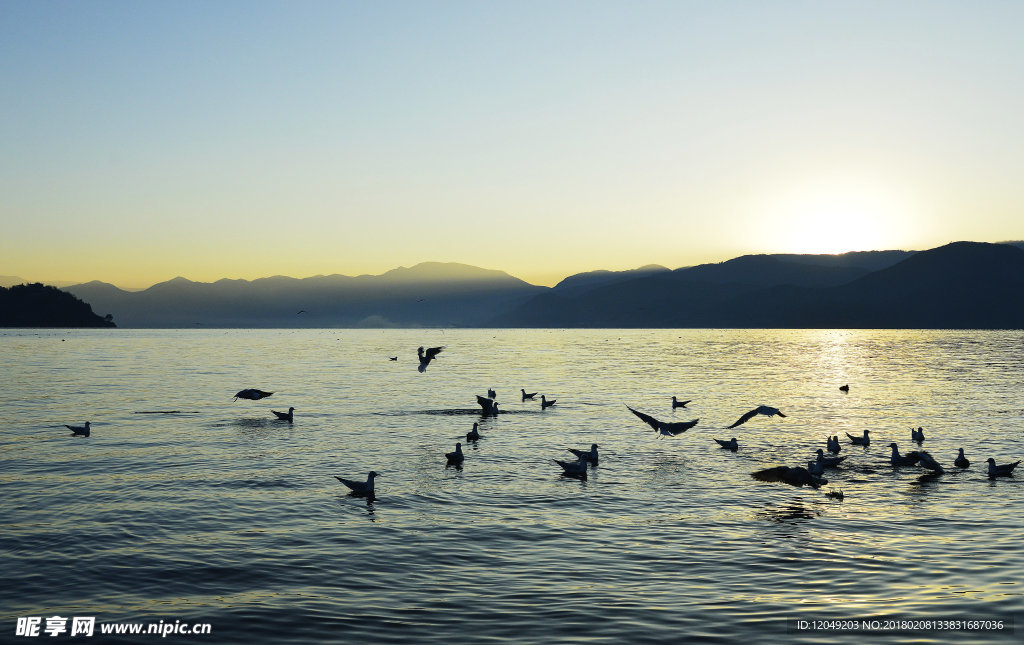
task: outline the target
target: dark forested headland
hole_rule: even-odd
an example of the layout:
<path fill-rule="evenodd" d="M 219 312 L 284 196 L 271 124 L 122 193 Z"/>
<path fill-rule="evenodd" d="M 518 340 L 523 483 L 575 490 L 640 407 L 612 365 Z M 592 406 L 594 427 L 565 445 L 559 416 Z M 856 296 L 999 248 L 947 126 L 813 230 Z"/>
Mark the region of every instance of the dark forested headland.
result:
<path fill-rule="evenodd" d="M 94 313 L 90 305 L 71 294 L 52 286 L 35 283 L 12 286 L 11 288 L 0 287 L 0 327 L 116 327 L 111 314 L 101 317 Z"/>

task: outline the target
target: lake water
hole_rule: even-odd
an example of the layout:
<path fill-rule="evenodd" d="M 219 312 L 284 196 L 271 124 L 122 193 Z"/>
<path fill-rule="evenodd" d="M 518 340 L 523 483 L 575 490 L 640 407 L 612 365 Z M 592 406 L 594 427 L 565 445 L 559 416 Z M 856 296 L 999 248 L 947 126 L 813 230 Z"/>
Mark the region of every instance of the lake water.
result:
<path fill-rule="evenodd" d="M 1017 331 L 708 330 L 0 330 L 0 491 L 4 519 L 0 531 L 0 642 L 458 643 L 901 642 L 1020 642 L 1024 633 L 1024 475 L 989 481 L 985 458 L 1004 463 L 1024 458 L 1024 333 Z M 751 472 L 776 465 L 805 465 L 830 434 L 839 434 L 847 460 L 820 490 L 756 481 Z M 800 622 L 872 619 L 1002 621 L 1003 630 L 950 632 L 923 624 L 900 632 L 866 623 L 846 632 L 801 630 Z M 96 617 L 95 637 L 15 637 L 18 617 Z M 942 477 L 888 465 L 890 440 L 911 451 L 910 430 L 921 425 L 927 435 L 923 447 L 949 469 Z M 208 636 L 99 637 L 99 623 L 209 623 Z M 586 481 L 563 477 L 553 459 L 572 459 L 566 448 L 600 444 L 601 461 Z M 676 438 L 661 438 L 626 409 L 626 404 L 666 420 L 701 419 L 697 426 Z M 362 480 L 371 469 L 380 473 L 375 501 L 350 496 L 333 475 Z M 467 446 L 463 468 L 447 468 L 444 457 L 476 422 L 483 438 Z M 760 403 L 779 407 L 786 418 L 759 416 L 732 431 L 723 428 Z M 503 413 L 483 420 L 474 396 L 494 387 Z M 418 345 L 447 347 L 423 374 L 416 371 Z M 275 392 L 265 401 L 231 400 L 236 391 L 252 387 Z M 558 400 L 552 409 L 520 400 L 520 387 Z M 91 437 L 72 437 L 62 424 L 80 425 L 92 421 Z M 871 430 L 870 447 L 852 447 L 844 433 L 859 434 Z M 269 410 L 296 407 L 294 424 L 275 420 Z M 722 451 L 712 439 L 738 437 L 739 452 Z M 966 471 L 951 467 L 960 446 L 973 463 Z M 673 412 L 671 395 L 693 402 Z M 841 488 L 843 501 L 825 494 Z"/>

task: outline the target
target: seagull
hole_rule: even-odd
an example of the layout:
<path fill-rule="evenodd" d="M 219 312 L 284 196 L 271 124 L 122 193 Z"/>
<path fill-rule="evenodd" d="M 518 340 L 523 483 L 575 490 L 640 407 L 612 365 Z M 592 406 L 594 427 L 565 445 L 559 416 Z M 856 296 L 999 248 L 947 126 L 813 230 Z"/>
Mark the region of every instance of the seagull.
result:
<path fill-rule="evenodd" d="M 238 392 L 235 396 L 235 401 L 239 398 L 254 400 L 259 400 L 270 396 L 274 393 L 252 388 L 250 389 L 245 389 Z"/>
<path fill-rule="evenodd" d="M 293 415 L 294 407 L 290 407 L 287 413 L 281 412 L 274 410 L 270 411 L 276 416 L 278 420 L 282 420 L 287 421 L 291 423 L 293 420 Z"/>
<path fill-rule="evenodd" d="M 398 359 L 398 357 L 396 356 L 392 357 L 389 357 L 389 360 L 392 361 L 397 361 Z"/>
<path fill-rule="evenodd" d="M 1001 476 L 1012 476 L 1013 469 L 1021 462 L 1019 461 L 1007 464 L 997 465 L 994 459 L 990 457 L 986 460 L 988 463 L 988 475 L 989 479 L 994 479 Z"/>
<path fill-rule="evenodd" d="M 776 408 L 762 405 L 744 414 L 735 422 L 725 429 L 729 429 L 734 428 L 748 421 L 758 415 L 765 415 L 770 417 L 775 416 L 785 417 L 786 415 Z"/>
<path fill-rule="evenodd" d="M 892 450 L 890 461 L 893 467 L 914 465 L 919 461 L 920 457 L 917 452 L 911 452 L 906 455 L 902 455 L 899 453 L 897 444 L 894 442 L 889 444 Z"/>
<path fill-rule="evenodd" d="M 594 443 L 589 450 L 585 450 L 570 448 L 566 449 L 573 453 L 579 460 L 587 460 L 590 464 L 597 465 L 599 460 L 598 455 L 598 444 Z"/>
<path fill-rule="evenodd" d="M 545 395 L 541 394 L 541 405 L 542 403 L 541 409 L 543 410 L 548 407 L 553 406 L 556 402 L 556 400 L 552 400 L 550 401 L 546 400 Z"/>
<path fill-rule="evenodd" d="M 474 422 L 472 430 L 466 434 L 467 441 L 477 441 L 480 437 L 478 430 L 478 423 Z"/>
<path fill-rule="evenodd" d="M 559 460 L 552 460 L 563 468 L 563 475 L 583 479 L 587 479 L 588 461 L 586 457 L 581 457 L 577 462 L 567 462 Z"/>
<path fill-rule="evenodd" d="M 678 401 L 676 396 L 673 395 L 672 400 L 672 406 L 673 410 L 678 407 L 682 407 L 685 408 L 687 404 L 691 402 L 691 400 L 683 401 L 682 402 Z"/>
<path fill-rule="evenodd" d="M 921 451 L 911 451 L 908 456 L 916 455 L 919 461 L 919 465 L 933 471 L 937 474 L 941 474 L 945 472 L 943 468 L 936 462 L 928 452 L 923 450 Z"/>
<path fill-rule="evenodd" d="M 715 438 L 714 441 L 719 444 L 721 448 L 730 450 L 734 452 L 738 451 L 738 444 L 735 436 L 729 440 L 723 440 Z"/>
<path fill-rule="evenodd" d="M 920 444 L 925 440 L 923 429 L 922 427 L 918 427 L 915 431 L 912 427 L 911 434 L 911 439 L 916 442 Z"/>
<path fill-rule="evenodd" d="M 490 398 L 478 395 L 476 396 L 478 404 L 482 407 L 483 413 L 486 416 L 493 416 L 498 414 L 498 402 Z"/>
<path fill-rule="evenodd" d="M 958 457 L 954 461 L 955 466 L 962 469 L 966 469 L 970 465 L 970 461 L 965 457 L 963 448 L 960 447 Z"/>
<path fill-rule="evenodd" d="M 83 436 L 87 437 L 90 436 L 90 428 L 91 422 L 87 421 L 84 426 L 76 426 L 66 425 L 64 426 L 72 431 L 72 436 Z"/>
<path fill-rule="evenodd" d="M 423 346 L 421 346 L 417 349 L 420 363 L 418 369 L 421 373 L 425 371 L 430 362 L 445 348 L 444 346 L 428 348 L 425 352 Z"/>
<path fill-rule="evenodd" d="M 797 467 L 776 466 L 778 467 L 769 468 L 752 473 L 752 477 L 760 481 L 771 482 L 780 482 L 799 487 L 808 485 L 816 489 L 823 485 L 828 483 L 828 480 L 813 474 L 805 468 Z"/>
<path fill-rule="evenodd" d="M 688 430 L 696 425 L 699 419 L 695 419 L 687 422 L 663 422 L 658 420 L 651 416 L 633 409 L 630 406 L 626 406 L 630 411 L 662 435 L 674 437 Z"/>
<path fill-rule="evenodd" d="M 464 455 L 462 451 L 462 444 L 457 441 L 454 452 L 445 453 L 448 465 L 461 465 L 464 460 Z"/>
<path fill-rule="evenodd" d="M 526 390 L 521 388 L 522 397 L 522 401 L 531 400 L 533 400 L 537 393 L 538 392 L 531 393 L 527 393 L 524 391 Z"/>
<path fill-rule="evenodd" d="M 845 393 L 849 393 L 849 386 L 850 385 L 846 384 L 844 385 L 839 387 L 839 390 Z"/>
<path fill-rule="evenodd" d="M 492 399 L 496 399 L 496 393 L 494 389 L 488 388 L 488 392 L 487 396 Z"/>
<path fill-rule="evenodd" d="M 302 314 L 307 312 L 306 311 L 306 310 L 303 309 L 303 310 L 298 311 L 296 315 Z"/>
<path fill-rule="evenodd" d="M 817 460 L 813 460 L 808 462 L 807 471 L 812 475 L 817 477 L 821 477 L 824 473 L 825 466 L 823 462 Z"/>
<path fill-rule="evenodd" d="M 375 471 L 370 471 L 365 482 L 350 480 L 335 476 L 335 478 L 346 486 L 351 490 L 351 495 L 356 496 L 364 496 L 372 499 L 374 496 L 374 478 L 379 475 Z"/>
<path fill-rule="evenodd" d="M 869 435 L 869 430 L 865 429 L 862 437 L 856 437 L 847 433 L 846 433 L 850 440 L 853 445 L 869 446 L 870 442 Z"/>
<path fill-rule="evenodd" d="M 825 467 L 837 467 L 848 457 L 844 456 L 843 457 L 825 456 L 823 450 L 819 448 L 816 452 L 817 453 L 817 457 L 816 461 L 820 462 Z"/>
<path fill-rule="evenodd" d="M 838 436 L 830 436 L 827 441 L 826 449 L 834 454 L 838 454 L 841 450 L 841 446 L 839 442 Z"/>

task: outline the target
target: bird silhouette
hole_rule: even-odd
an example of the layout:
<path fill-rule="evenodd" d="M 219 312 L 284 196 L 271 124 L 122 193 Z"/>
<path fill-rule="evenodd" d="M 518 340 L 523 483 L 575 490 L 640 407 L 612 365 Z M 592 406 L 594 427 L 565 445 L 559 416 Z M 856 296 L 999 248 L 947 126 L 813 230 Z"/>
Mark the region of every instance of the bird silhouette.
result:
<path fill-rule="evenodd" d="M 584 457 L 575 462 L 569 462 L 558 460 L 552 460 L 563 468 L 563 475 L 583 479 L 587 479 L 588 475 L 588 460 Z"/>
<path fill-rule="evenodd" d="M 537 393 L 538 392 L 531 393 L 527 393 L 526 394 L 525 389 L 521 389 L 522 399 L 522 401 L 531 400 L 533 400 Z"/>
<path fill-rule="evenodd" d="M 543 394 L 541 396 L 541 409 L 543 410 L 548 407 L 553 406 L 556 402 L 556 400 L 547 400 Z"/>
<path fill-rule="evenodd" d="M 597 465 L 599 461 L 598 448 L 598 444 L 593 444 L 589 450 L 586 450 L 571 448 L 566 449 L 574 454 L 577 458 L 582 460 L 584 459 L 593 465 Z"/>
<path fill-rule="evenodd" d="M 674 409 L 680 407 L 684 408 L 693 400 L 678 401 L 677 397 L 673 395 L 672 400 L 672 408 Z"/>
<path fill-rule="evenodd" d="M 462 451 L 462 444 L 457 442 L 455 447 L 455 451 L 451 452 L 445 453 L 448 465 L 461 465 L 464 460 L 464 455 Z"/>
<path fill-rule="evenodd" d="M 729 450 L 735 452 L 738 450 L 738 444 L 735 436 L 729 440 L 723 440 L 715 438 L 714 440 L 721 448 Z"/>
<path fill-rule="evenodd" d="M 65 427 L 72 431 L 72 436 L 82 436 L 89 437 L 91 433 L 91 422 L 87 421 L 83 426 L 77 426 L 65 425 Z"/>
<path fill-rule="evenodd" d="M 466 434 L 467 441 L 475 441 L 479 439 L 480 435 L 478 431 L 478 423 L 474 422 L 472 430 Z"/>
<path fill-rule="evenodd" d="M 845 393 L 848 393 L 850 389 L 848 383 L 844 385 L 839 387 L 839 390 Z"/>
<path fill-rule="evenodd" d="M 374 497 L 374 480 L 379 474 L 374 471 L 370 471 L 365 482 L 355 480 L 351 480 L 336 476 L 334 477 L 351 490 L 351 495 L 372 498 Z"/>
<path fill-rule="evenodd" d="M 808 485 L 816 489 L 823 485 L 828 483 L 828 480 L 812 473 L 808 469 L 801 467 L 778 466 L 754 472 L 751 476 L 759 481 L 788 483 L 793 486 L 800 487 Z"/>
<path fill-rule="evenodd" d="M 274 392 L 268 392 L 253 388 L 240 390 L 234 397 L 234 401 L 240 398 L 251 400 L 259 400 L 271 396 Z"/>
<path fill-rule="evenodd" d="M 445 348 L 444 346 L 434 347 L 424 350 L 424 346 L 420 346 L 417 351 L 420 363 L 418 369 L 419 372 L 424 372 L 431 361 Z"/>
<path fill-rule="evenodd" d="M 922 427 L 918 427 L 916 430 L 912 428 L 911 433 L 911 440 L 916 442 L 920 444 L 925 440 L 924 432 Z"/>
<path fill-rule="evenodd" d="M 675 437 L 693 427 L 698 423 L 699 419 L 695 419 L 687 422 L 664 422 L 644 413 L 638 411 L 628 406 L 625 406 L 635 415 L 649 425 L 662 436 L 668 436 Z"/>
<path fill-rule="evenodd" d="M 491 398 L 478 395 L 476 395 L 477 402 L 481 406 L 483 414 L 486 416 L 494 416 L 498 414 L 498 402 Z"/>
<path fill-rule="evenodd" d="M 959 448 L 959 452 L 957 457 L 954 461 L 954 465 L 959 468 L 964 469 L 969 468 L 970 462 L 965 456 L 963 448 Z"/>
<path fill-rule="evenodd" d="M 868 446 L 870 443 L 869 430 L 865 429 L 862 437 L 856 437 L 847 433 L 846 433 L 850 440 L 853 445 L 857 445 Z"/>
<path fill-rule="evenodd" d="M 988 475 L 989 479 L 994 479 L 1001 476 L 1006 477 L 1012 476 L 1013 470 L 1021 461 L 1000 465 L 997 465 L 994 459 L 990 457 L 986 460 L 988 464 Z"/>
<path fill-rule="evenodd" d="M 784 417 L 787 416 L 778 409 L 773 407 L 762 405 L 744 414 L 735 422 L 725 429 L 731 429 L 743 424 L 758 415 L 763 415 L 771 417 L 776 416 Z"/>
<path fill-rule="evenodd" d="M 900 454 L 896 443 L 894 442 L 889 444 L 892 451 L 890 458 L 890 463 L 894 466 L 910 466 L 914 465 L 918 462 L 920 457 L 916 452 L 912 452 L 905 455 Z"/>
<path fill-rule="evenodd" d="M 281 412 L 274 410 L 270 411 L 276 416 L 278 420 L 288 421 L 290 424 L 293 420 L 293 413 L 295 408 L 290 406 L 287 413 Z"/>

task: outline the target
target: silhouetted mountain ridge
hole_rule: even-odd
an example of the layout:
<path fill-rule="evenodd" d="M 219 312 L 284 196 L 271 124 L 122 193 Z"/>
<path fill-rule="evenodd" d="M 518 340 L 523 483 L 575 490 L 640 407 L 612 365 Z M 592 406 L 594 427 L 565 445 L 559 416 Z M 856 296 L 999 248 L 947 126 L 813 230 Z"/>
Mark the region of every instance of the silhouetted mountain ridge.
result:
<path fill-rule="evenodd" d="M 116 327 L 110 316 L 102 317 L 95 314 L 90 305 L 71 294 L 51 286 L 47 286 L 40 283 L 14 285 L 10 288 L 0 287 L 0 327 Z"/>

